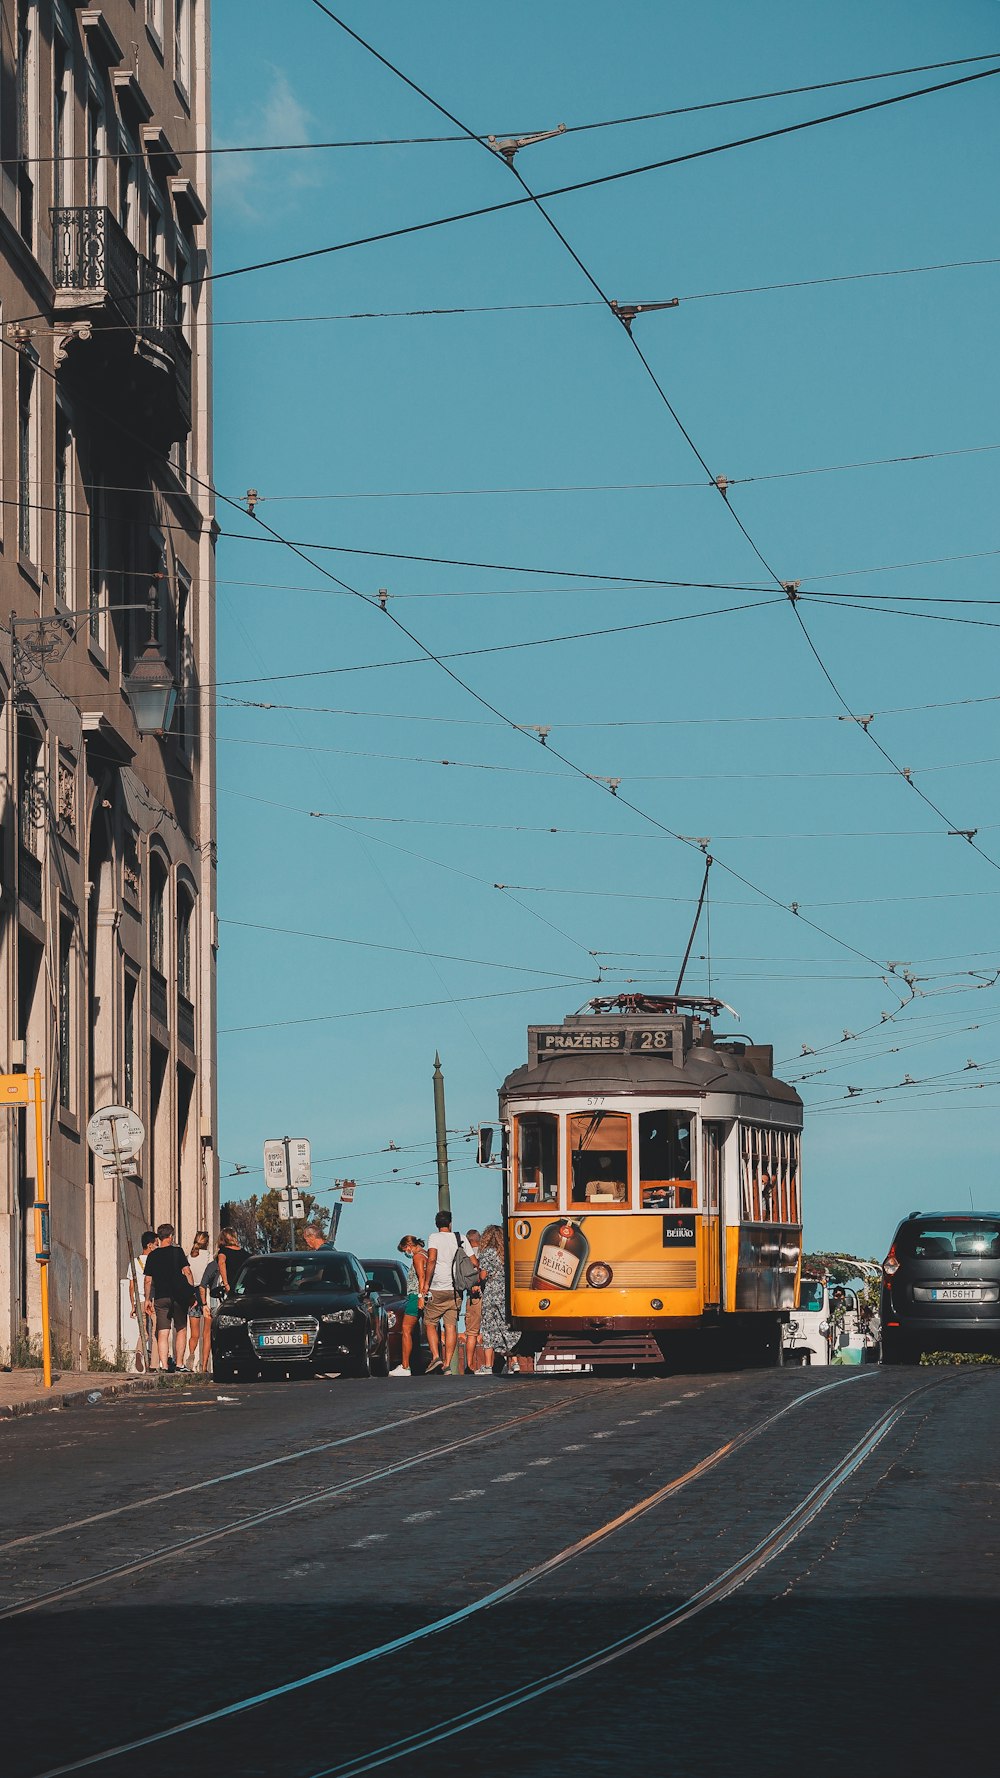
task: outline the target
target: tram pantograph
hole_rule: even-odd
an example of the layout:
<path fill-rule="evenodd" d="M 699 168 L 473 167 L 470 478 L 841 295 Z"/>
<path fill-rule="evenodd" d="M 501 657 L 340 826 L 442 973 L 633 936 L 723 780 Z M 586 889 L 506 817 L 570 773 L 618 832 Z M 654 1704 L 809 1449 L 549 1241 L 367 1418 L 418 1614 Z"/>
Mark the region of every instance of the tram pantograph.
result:
<path fill-rule="evenodd" d="M 528 1029 L 528 1063 L 506 1077 L 499 1094 L 510 1319 L 521 1335 L 519 1351 L 534 1354 L 539 1371 L 669 1363 L 697 1336 L 736 1362 L 781 1363 L 781 1326 L 796 1305 L 802 1241 L 800 1185 L 801 1097 L 773 1075 L 773 1048 L 712 1030 L 724 1004 L 703 997 L 625 995 L 596 1001 L 558 1025 Z"/>

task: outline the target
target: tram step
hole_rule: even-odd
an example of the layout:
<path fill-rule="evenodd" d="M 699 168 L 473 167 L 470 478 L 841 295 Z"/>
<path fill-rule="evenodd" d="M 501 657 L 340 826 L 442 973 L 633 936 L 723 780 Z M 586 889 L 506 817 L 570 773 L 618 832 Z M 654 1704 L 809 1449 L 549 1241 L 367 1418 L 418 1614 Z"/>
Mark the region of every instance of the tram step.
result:
<path fill-rule="evenodd" d="M 662 1365 L 663 1354 L 652 1335 L 621 1335 L 595 1340 L 562 1336 L 551 1337 L 536 1358 L 536 1371 L 588 1371 L 597 1368 L 637 1365 Z"/>

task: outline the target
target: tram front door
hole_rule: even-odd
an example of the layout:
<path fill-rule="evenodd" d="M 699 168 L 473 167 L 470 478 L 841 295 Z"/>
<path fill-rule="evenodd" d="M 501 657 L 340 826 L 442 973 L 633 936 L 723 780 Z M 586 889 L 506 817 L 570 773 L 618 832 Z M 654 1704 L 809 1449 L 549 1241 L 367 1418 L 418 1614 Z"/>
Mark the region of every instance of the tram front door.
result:
<path fill-rule="evenodd" d="M 724 1238 L 721 1211 L 723 1152 L 727 1126 L 720 1122 L 706 1122 L 703 1127 L 703 1204 L 705 1271 L 704 1304 L 708 1307 L 722 1307 L 721 1286 L 723 1274 L 722 1242 Z"/>

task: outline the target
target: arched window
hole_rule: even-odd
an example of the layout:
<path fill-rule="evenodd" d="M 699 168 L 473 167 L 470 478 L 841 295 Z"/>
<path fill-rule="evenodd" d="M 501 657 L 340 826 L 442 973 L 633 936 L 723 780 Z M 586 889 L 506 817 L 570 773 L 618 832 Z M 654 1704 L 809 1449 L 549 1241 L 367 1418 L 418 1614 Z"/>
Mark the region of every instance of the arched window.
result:
<path fill-rule="evenodd" d="M 166 870 L 162 860 L 154 853 L 150 861 L 149 946 L 150 965 L 154 969 L 165 975 L 165 928 Z"/>
<path fill-rule="evenodd" d="M 178 893 L 177 924 L 177 984 L 179 994 L 189 1001 L 194 1000 L 193 956 L 192 951 L 192 932 L 194 913 L 194 904 L 190 893 L 182 887 Z"/>

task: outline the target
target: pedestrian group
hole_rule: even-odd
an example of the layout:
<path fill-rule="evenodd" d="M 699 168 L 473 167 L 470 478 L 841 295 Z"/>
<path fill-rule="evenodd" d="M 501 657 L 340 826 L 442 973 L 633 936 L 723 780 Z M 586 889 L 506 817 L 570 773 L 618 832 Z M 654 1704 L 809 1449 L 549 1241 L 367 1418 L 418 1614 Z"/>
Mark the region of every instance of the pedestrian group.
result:
<path fill-rule="evenodd" d="M 531 1370 L 532 1360 L 511 1358 L 520 1337 L 507 1323 L 503 1233 L 498 1225 L 490 1225 L 481 1232 L 471 1228 L 464 1238 L 453 1230 L 451 1212 L 440 1211 L 426 1243 L 415 1235 L 405 1235 L 397 1246 L 408 1262 L 400 1363 L 390 1375 L 411 1377 L 421 1317 L 430 1353 L 426 1373 L 489 1375 L 508 1369 Z M 464 1323 L 459 1328 L 464 1304 Z"/>

